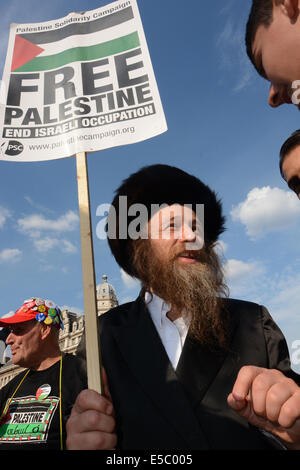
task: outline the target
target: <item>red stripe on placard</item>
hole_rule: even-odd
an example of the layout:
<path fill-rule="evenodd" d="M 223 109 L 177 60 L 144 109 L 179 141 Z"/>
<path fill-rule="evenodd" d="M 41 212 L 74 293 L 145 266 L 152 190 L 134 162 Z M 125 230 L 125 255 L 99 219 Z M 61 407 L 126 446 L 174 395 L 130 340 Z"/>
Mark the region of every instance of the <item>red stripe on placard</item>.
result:
<path fill-rule="evenodd" d="M 19 36 L 16 36 L 15 40 L 13 56 L 11 70 L 12 72 L 25 64 L 33 59 L 44 51 L 42 48 Z"/>

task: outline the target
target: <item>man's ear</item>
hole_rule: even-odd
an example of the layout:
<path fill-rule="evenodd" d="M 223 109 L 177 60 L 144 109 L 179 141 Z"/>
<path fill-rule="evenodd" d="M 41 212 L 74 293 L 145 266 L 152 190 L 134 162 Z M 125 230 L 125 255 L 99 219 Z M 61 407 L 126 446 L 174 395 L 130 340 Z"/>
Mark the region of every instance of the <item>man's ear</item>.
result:
<path fill-rule="evenodd" d="M 42 339 L 46 339 L 49 335 L 51 332 L 51 326 L 49 325 L 47 325 L 42 322 L 41 323 L 41 337 Z"/>
<path fill-rule="evenodd" d="M 282 12 L 292 20 L 296 20 L 299 14 L 299 0 L 275 0 L 275 4 L 278 4 Z"/>

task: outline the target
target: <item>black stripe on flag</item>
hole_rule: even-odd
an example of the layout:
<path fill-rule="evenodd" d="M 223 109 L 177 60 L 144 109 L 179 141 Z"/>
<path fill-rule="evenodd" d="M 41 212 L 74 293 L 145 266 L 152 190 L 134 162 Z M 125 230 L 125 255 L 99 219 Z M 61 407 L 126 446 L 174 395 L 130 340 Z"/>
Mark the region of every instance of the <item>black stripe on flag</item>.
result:
<path fill-rule="evenodd" d="M 90 22 L 82 23 L 72 23 L 66 26 L 56 30 L 35 33 L 21 34 L 17 35 L 35 44 L 41 45 L 58 41 L 74 35 L 78 35 L 89 34 L 104 30 L 123 23 L 133 19 L 133 12 L 132 7 L 127 7 L 127 8 L 104 17 Z"/>

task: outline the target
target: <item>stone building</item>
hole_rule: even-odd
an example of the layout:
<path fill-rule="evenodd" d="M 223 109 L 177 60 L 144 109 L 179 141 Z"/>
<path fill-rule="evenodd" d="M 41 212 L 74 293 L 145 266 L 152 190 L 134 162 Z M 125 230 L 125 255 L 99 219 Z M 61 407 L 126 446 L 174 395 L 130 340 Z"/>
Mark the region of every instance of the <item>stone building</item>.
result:
<path fill-rule="evenodd" d="M 60 330 L 59 341 L 61 351 L 67 353 L 75 354 L 77 347 L 80 342 L 84 327 L 84 315 L 80 315 L 63 309 L 62 314 L 64 326 L 64 330 Z M 112 308 L 118 306 L 118 301 L 114 287 L 107 281 L 107 275 L 102 275 L 102 282 L 96 286 L 98 316 L 99 316 Z M 12 364 L 8 357 L 8 361 L 0 369 L 0 389 L 14 377 L 24 369 L 17 365 Z"/>
<path fill-rule="evenodd" d="M 115 290 L 111 284 L 107 282 L 107 276 L 103 274 L 102 278 L 102 282 L 96 287 L 97 297 L 97 304 L 98 316 L 104 313 L 110 309 L 118 306 L 118 302 Z"/>

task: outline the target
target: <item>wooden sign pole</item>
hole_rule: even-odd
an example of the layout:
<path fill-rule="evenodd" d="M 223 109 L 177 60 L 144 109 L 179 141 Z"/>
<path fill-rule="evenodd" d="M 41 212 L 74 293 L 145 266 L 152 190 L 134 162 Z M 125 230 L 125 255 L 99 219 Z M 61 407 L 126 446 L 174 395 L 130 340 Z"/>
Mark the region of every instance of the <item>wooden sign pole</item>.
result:
<path fill-rule="evenodd" d="M 82 264 L 83 287 L 84 299 L 86 350 L 88 385 L 89 388 L 101 394 L 103 390 L 102 384 L 101 367 L 101 356 L 100 341 L 98 331 L 98 323 L 94 259 L 93 242 L 90 209 L 90 203 L 88 177 L 86 153 L 82 152 L 76 154 L 77 177 L 78 183 L 78 197 L 79 203 L 80 225 Z"/>

